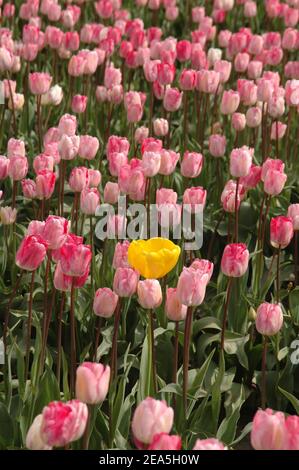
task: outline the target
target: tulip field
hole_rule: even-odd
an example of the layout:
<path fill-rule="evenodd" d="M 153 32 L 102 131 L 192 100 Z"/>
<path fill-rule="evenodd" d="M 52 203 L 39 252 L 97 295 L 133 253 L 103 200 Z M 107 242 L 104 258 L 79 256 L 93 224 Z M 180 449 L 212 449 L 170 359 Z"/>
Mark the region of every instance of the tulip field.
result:
<path fill-rule="evenodd" d="M 125 450 L 160 451 L 243 450 L 299 450 L 299 0 L 0 0 L 0 450 Z"/>

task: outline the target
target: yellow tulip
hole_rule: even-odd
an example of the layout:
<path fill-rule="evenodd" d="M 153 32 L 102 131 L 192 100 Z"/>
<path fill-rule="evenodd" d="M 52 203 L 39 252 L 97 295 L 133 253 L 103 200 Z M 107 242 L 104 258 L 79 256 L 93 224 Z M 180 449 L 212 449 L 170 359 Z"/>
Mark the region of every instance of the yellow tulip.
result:
<path fill-rule="evenodd" d="M 181 249 L 171 241 L 167 239 L 157 237 L 146 240 L 131 241 L 128 251 L 128 263 L 141 274 L 144 278 L 151 279 L 155 279 L 162 278 L 174 268 L 179 258 Z"/>

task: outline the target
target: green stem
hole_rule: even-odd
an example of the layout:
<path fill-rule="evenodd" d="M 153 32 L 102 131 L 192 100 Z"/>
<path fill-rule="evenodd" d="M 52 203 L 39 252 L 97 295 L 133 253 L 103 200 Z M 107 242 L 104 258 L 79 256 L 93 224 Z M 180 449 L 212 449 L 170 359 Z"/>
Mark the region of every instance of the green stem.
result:
<path fill-rule="evenodd" d="M 227 288 L 227 292 L 225 305 L 224 310 L 222 327 L 221 338 L 221 350 L 224 350 L 224 344 L 226 327 L 228 312 L 228 308 L 231 294 L 232 286 L 232 282 L 233 278 L 229 278 Z"/>
<path fill-rule="evenodd" d="M 187 408 L 187 401 L 188 379 L 189 360 L 190 356 L 190 347 L 192 332 L 193 307 L 189 305 L 187 312 L 186 320 L 185 320 L 184 343 L 183 366 L 183 404 L 184 416 L 186 420 Z"/>

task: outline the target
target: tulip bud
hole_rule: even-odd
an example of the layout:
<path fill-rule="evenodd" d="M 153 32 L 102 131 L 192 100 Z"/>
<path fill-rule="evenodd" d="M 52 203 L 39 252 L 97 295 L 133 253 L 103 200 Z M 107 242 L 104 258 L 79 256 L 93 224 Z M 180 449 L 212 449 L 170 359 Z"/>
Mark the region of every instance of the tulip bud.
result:
<path fill-rule="evenodd" d="M 77 368 L 76 375 L 76 396 L 81 402 L 94 405 L 102 403 L 105 399 L 107 395 L 109 387 L 110 377 L 110 366 L 105 366 L 99 363 L 84 362 Z"/>
<path fill-rule="evenodd" d="M 245 244 L 241 243 L 233 243 L 235 244 L 230 244 L 225 247 L 222 257 L 221 264 L 221 269 L 224 274 L 229 277 L 242 277 L 248 269 L 249 257 L 249 252 Z"/>
<path fill-rule="evenodd" d="M 283 249 L 287 247 L 293 238 L 294 232 L 292 220 L 291 218 L 283 216 L 277 216 L 279 217 L 272 218 L 270 224 L 270 242 L 273 247 L 277 248 L 281 248 Z"/>
<path fill-rule="evenodd" d="M 138 282 L 137 291 L 138 299 L 139 303 L 143 308 L 148 309 L 154 309 L 160 306 L 162 302 L 162 292 L 160 284 L 158 280 L 152 279 L 146 279 L 146 280 Z"/>
<path fill-rule="evenodd" d="M 132 429 L 135 440 L 136 440 L 144 444 L 150 444 L 156 434 L 163 433 L 169 434 L 173 424 L 173 419 L 174 413 L 172 408 L 167 406 L 166 402 L 158 400 L 148 397 L 139 404 L 135 410 L 132 422 Z"/>
<path fill-rule="evenodd" d="M 257 311 L 256 320 L 255 322 L 257 331 L 261 334 L 267 336 L 273 336 L 279 332 L 283 324 L 283 314 L 281 308 L 279 304 L 273 304 L 265 302 L 258 307 Z"/>

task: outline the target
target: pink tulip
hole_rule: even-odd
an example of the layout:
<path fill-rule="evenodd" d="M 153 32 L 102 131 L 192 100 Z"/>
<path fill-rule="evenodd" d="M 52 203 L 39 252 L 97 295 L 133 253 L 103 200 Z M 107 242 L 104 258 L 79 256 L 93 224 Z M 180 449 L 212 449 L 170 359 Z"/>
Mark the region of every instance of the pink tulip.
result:
<path fill-rule="evenodd" d="M 276 196 L 276 195 L 280 194 L 284 187 L 287 179 L 287 175 L 284 173 L 273 169 L 269 169 L 266 173 L 264 177 L 264 192 L 272 196 Z M 262 171 L 262 178 L 263 176 L 263 169 Z"/>
<path fill-rule="evenodd" d="M 110 366 L 105 366 L 99 363 L 88 362 L 84 362 L 77 368 L 76 375 L 76 398 L 80 400 L 81 402 L 94 405 L 101 403 L 105 400 L 108 392 L 110 379 Z"/>
<path fill-rule="evenodd" d="M 248 175 L 239 179 L 240 183 L 245 189 L 246 190 L 255 188 L 257 185 L 261 180 L 261 176 L 262 168 L 259 166 L 252 164 Z"/>
<path fill-rule="evenodd" d="M 176 192 L 171 189 L 161 188 L 156 191 L 156 203 L 158 206 L 162 204 L 176 204 L 177 202 L 177 198 L 178 196 Z"/>
<path fill-rule="evenodd" d="M 286 248 L 290 243 L 292 239 L 294 234 L 293 223 L 291 218 L 283 216 L 277 216 L 279 217 L 272 218 L 270 224 L 270 239 L 271 245 L 277 248 Z"/>
<path fill-rule="evenodd" d="M 31 92 L 35 95 L 40 95 L 44 94 L 48 92 L 50 88 L 52 80 L 52 77 L 47 73 L 41 73 L 35 72 L 29 74 L 29 87 Z"/>
<path fill-rule="evenodd" d="M 162 62 L 157 64 L 157 79 L 160 85 L 165 86 L 165 85 L 169 85 L 173 82 L 175 75 L 175 66 L 172 64 L 164 62 Z"/>
<path fill-rule="evenodd" d="M 282 123 L 283 122 L 276 121 L 278 122 L 273 122 L 272 126 L 271 127 L 271 140 L 279 140 L 283 138 L 285 134 L 287 129 L 287 125 Z"/>
<path fill-rule="evenodd" d="M 174 151 L 170 150 L 163 149 L 161 152 L 161 160 L 159 172 L 162 175 L 169 175 L 173 173 L 176 167 L 176 165 L 180 157 L 180 155 Z"/>
<path fill-rule="evenodd" d="M 17 251 L 16 256 L 16 263 L 19 268 L 25 270 L 30 271 L 34 271 L 38 268 L 45 258 L 46 255 L 47 245 L 44 239 L 39 236 L 25 236 L 22 241 Z"/>
<path fill-rule="evenodd" d="M 169 126 L 168 121 L 165 119 L 155 119 L 153 123 L 154 132 L 156 136 L 162 137 L 167 135 L 168 134 Z"/>
<path fill-rule="evenodd" d="M 236 71 L 240 73 L 244 73 L 247 69 L 249 63 L 250 57 L 248 53 L 244 52 L 245 53 L 238 53 L 235 58 L 234 61 L 234 67 Z"/>
<path fill-rule="evenodd" d="M 227 446 L 226 448 L 223 443 L 217 439 L 213 438 L 209 438 L 207 439 L 197 439 L 194 448 L 193 446 L 193 450 L 200 451 L 205 450 L 212 451 L 223 450 L 227 450 Z"/>
<path fill-rule="evenodd" d="M 76 167 L 72 169 L 69 179 L 69 185 L 71 189 L 75 192 L 80 192 L 88 186 L 89 182 L 89 180 L 88 171 L 86 167 Z"/>
<path fill-rule="evenodd" d="M 43 239 L 46 241 L 48 249 L 53 250 L 58 249 L 62 247 L 66 240 L 69 229 L 69 223 L 65 218 L 51 215 L 46 219 L 42 234 Z"/>
<path fill-rule="evenodd" d="M 121 70 L 116 68 L 112 66 L 108 66 L 105 70 L 104 79 L 104 86 L 109 89 L 117 85 L 120 85 L 122 81 L 122 77 Z"/>
<path fill-rule="evenodd" d="M 139 127 L 138 127 L 135 132 L 134 139 L 137 144 L 142 145 L 143 141 L 147 139 L 149 135 L 149 130 L 147 127 L 143 126 Z"/>
<path fill-rule="evenodd" d="M 232 150 L 230 157 L 230 172 L 234 177 L 238 178 L 243 177 L 248 175 L 251 167 L 253 154 L 253 149 L 248 148 L 247 146 L 243 146 L 243 147 Z"/>
<path fill-rule="evenodd" d="M 223 157 L 225 153 L 226 149 L 226 137 L 218 134 L 211 134 L 209 138 L 209 151 L 213 157 Z"/>
<path fill-rule="evenodd" d="M 153 439 L 151 443 L 148 448 L 148 450 L 181 450 L 181 440 L 180 436 L 172 435 L 170 435 L 166 433 L 161 433 L 154 435 Z"/>
<path fill-rule="evenodd" d="M 36 174 L 43 170 L 48 170 L 53 172 L 54 168 L 54 158 L 48 155 L 42 154 L 37 156 L 36 156 L 33 161 L 33 167 L 35 171 Z"/>
<path fill-rule="evenodd" d="M 105 186 L 104 191 L 104 202 L 107 203 L 112 204 L 116 204 L 120 195 L 120 192 L 118 184 L 108 181 Z"/>
<path fill-rule="evenodd" d="M 247 70 L 247 75 L 249 79 L 255 80 L 259 78 L 260 78 L 261 75 L 263 70 L 263 64 L 261 61 L 255 60 L 253 60 L 249 62 Z"/>
<path fill-rule="evenodd" d="M 177 58 L 179 62 L 185 62 L 189 60 L 191 56 L 191 48 L 192 50 L 191 43 L 187 40 L 182 40 L 177 42 L 176 46 Z"/>
<path fill-rule="evenodd" d="M 139 276 L 135 270 L 131 268 L 117 268 L 114 276 L 113 287 L 114 292 L 120 297 L 130 297 L 137 291 L 137 287 Z"/>
<path fill-rule="evenodd" d="M 203 273 L 195 268 L 191 266 L 188 268 L 184 267 L 182 273 L 180 274 L 177 286 L 177 296 L 179 300 L 183 305 L 190 306 L 196 306 L 201 305 L 203 301 L 205 296 L 207 283 L 209 282 L 209 276 L 207 273 Z"/>
<path fill-rule="evenodd" d="M 101 288 L 96 291 L 93 304 L 93 310 L 96 315 L 105 318 L 110 318 L 114 314 L 118 301 L 118 297 L 111 289 L 107 288 Z"/>
<path fill-rule="evenodd" d="M 54 278 L 54 283 L 55 289 L 65 292 L 70 292 L 73 285 L 74 288 L 79 288 L 84 286 L 87 280 L 89 273 L 89 266 L 88 266 L 86 271 L 82 276 L 74 277 L 64 274 L 61 268 L 61 264 L 59 260 L 58 262 L 55 269 Z"/>
<path fill-rule="evenodd" d="M 198 90 L 204 93 L 213 94 L 217 92 L 219 86 L 220 78 L 220 73 L 217 72 L 212 70 L 204 70 L 204 69 L 197 72 L 197 82 L 196 86 Z"/>
<path fill-rule="evenodd" d="M 90 215 L 94 215 L 99 204 L 100 200 L 100 196 L 99 191 L 95 188 L 86 188 L 82 190 L 80 197 L 80 209 L 83 214 Z"/>
<path fill-rule="evenodd" d="M 240 113 L 233 113 L 232 116 L 232 127 L 236 130 L 234 131 L 240 132 L 244 130 L 246 126 L 246 117 L 244 114 Z"/>
<path fill-rule="evenodd" d="M 77 126 L 77 120 L 75 116 L 67 114 L 64 114 L 60 119 L 58 127 L 58 130 L 61 136 L 65 135 L 70 136 L 74 136 L 76 132 Z"/>
<path fill-rule="evenodd" d="M 298 450 L 299 448 L 299 417 L 297 416 L 288 416 L 285 421 L 285 425 L 286 431 L 285 437 L 284 450 Z"/>
<path fill-rule="evenodd" d="M 152 177 L 158 174 L 160 168 L 161 160 L 161 154 L 158 152 L 153 152 L 147 151 L 143 153 L 142 158 L 142 168 L 143 172 L 146 177 Z"/>
<path fill-rule="evenodd" d="M 235 204 L 236 206 L 236 193 L 237 185 L 235 181 L 233 180 L 229 180 L 226 184 L 221 195 L 221 202 L 225 211 L 229 213 L 234 213 L 236 209 Z M 239 210 L 240 205 L 245 195 L 245 189 L 242 183 L 240 181 L 238 189 L 237 202 L 237 210 Z"/>
<path fill-rule="evenodd" d="M 190 91 L 194 90 L 196 83 L 197 77 L 196 72 L 197 71 L 193 70 L 184 69 L 181 74 L 180 77 L 179 82 L 180 84 L 180 88 L 185 91 Z"/>
<path fill-rule="evenodd" d="M 61 247 L 59 257 L 61 264 L 61 268 L 63 273 L 69 276 L 79 277 L 84 276 L 88 269 L 90 265 L 92 254 L 89 246 L 82 244 L 76 244 L 70 241 L 68 241 Z"/>
<path fill-rule="evenodd" d="M 84 113 L 86 110 L 87 105 L 88 97 L 83 95 L 74 95 L 72 99 L 71 106 L 72 112 L 80 114 L 80 113 Z"/>
<path fill-rule="evenodd" d="M 52 447 L 63 447 L 68 444 L 79 439 L 84 433 L 88 417 L 88 409 L 86 404 L 82 403 L 78 400 L 72 400 L 66 403 L 58 402 L 52 402 L 44 408 L 42 413 L 41 434 L 42 440 L 48 445 Z"/>
<path fill-rule="evenodd" d="M 28 161 L 26 157 L 18 156 L 12 156 L 9 160 L 8 171 L 8 175 L 15 181 L 19 181 L 26 177 L 28 170 Z"/>
<path fill-rule="evenodd" d="M 231 62 L 224 60 L 216 60 L 216 62 L 214 64 L 214 70 L 219 73 L 219 79 L 220 83 L 225 83 L 229 80 L 231 72 L 232 66 Z"/>
<path fill-rule="evenodd" d="M 154 279 L 146 279 L 146 280 L 138 282 L 137 291 L 138 301 L 141 306 L 146 309 L 154 309 L 160 306 L 162 302 L 162 292 L 160 284 L 158 280 Z"/>
<path fill-rule="evenodd" d="M 176 288 L 168 288 L 166 291 L 165 312 L 168 319 L 174 321 L 180 321 L 185 319 L 186 318 L 187 310 L 187 306 L 182 304 L 178 297 Z"/>
<path fill-rule="evenodd" d="M 181 106 L 183 93 L 181 92 L 176 88 L 166 88 L 165 93 L 163 100 L 163 105 L 166 111 L 170 112 L 174 112 L 178 110 Z"/>
<path fill-rule="evenodd" d="M 186 151 L 184 154 L 183 159 L 181 163 L 181 174 L 186 177 L 189 178 L 195 178 L 199 176 L 202 170 L 203 164 L 203 156 L 201 153 L 191 152 Z"/>
<path fill-rule="evenodd" d="M 294 231 L 295 231 L 299 230 L 299 204 L 291 204 L 288 209 L 288 217 L 292 219 Z"/>
<path fill-rule="evenodd" d="M 123 242 L 118 242 L 116 245 L 114 253 L 113 262 L 112 264 L 114 269 L 121 268 L 127 268 L 129 267 L 128 260 L 128 255 L 127 257 L 128 250 L 130 243 L 127 239 Z"/>
<path fill-rule="evenodd" d="M 258 410 L 255 415 L 253 420 L 253 424 L 251 434 L 251 443 L 252 447 L 256 450 L 282 450 L 284 445 L 285 435 L 285 418 L 283 412 L 273 412 L 270 408 L 265 410 Z"/>
<path fill-rule="evenodd" d="M 55 186 L 56 176 L 54 172 L 47 170 L 44 170 L 40 171 L 36 178 L 35 183 L 36 181 L 36 197 L 39 199 L 49 199 L 52 195 L 54 191 Z"/>
<path fill-rule="evenodd" d="M 166 402 L 158 400 L 149 397 L 139 403 L 139 404 L 135 410 L 132 422 L 132 429 L 135 441 L 145 444 L 151 444 L 155 435 L 157 434 L 164 433 L 168 434 L 172 428 L 174 413 L 172 408 L 167 406 Z"/>
<path fill-rule="evenodd" d="M 245 244 L 241 243 L 234 243 L 226 246 L 223 253 L 221 263 L 221 269 L 224 274 L 229 277 L 242 277 L 248 269 L 249 257 L 249 252 Z"/>
<path fill-rule="evenodd" d="M 277 334 L 281 330 L 283 323 L 283 314 L 281 308 L 279 304 L 273 304 L 265 302 L 259 306 L 257 310 L 257 314 L 255 323 L 257 331 L 261 334 L 267 336 L 272 336 Z"/>
<path fill-rule="evenodd" d="M 99 170 L 91 169 L 92 168 L 88 169 L 88 185 L 90 188 L 95 187 L 95 188 L 99 186 L 101 182 L 102 178 L 101 172 Z"/>
<path fill-rule="evenodd" d="M 186 189 L 183 195 L 183 202 L 184 206 L 189 205 L 190 205 L 190 208 L 193 213 L 197 211 L 197 207 L 198 205 L 200 209 L 203 209 L 206 203 L 207 191 L 205 190 L 201 187 L 192 187 Z"/>
<path fill-rule="evenodd" d="M 63 134 L 58 144 L 58 148 L 59 154 L 62 160 L 72 160 L 77 156 L 79 148 L 80 143 L 80 139 L 79 136 L 73 135 L 74 136 L 69 136 L 65 134 Z"/>
<path fill-rule="evenodd" d="M 36 416 L 29 429 L 26 436 L 26 448 L 32 450 L 50 450 L 53 448 L 52 447 L 46 444 L 42 438 L 41 433 L 41 427 L 42 421 L 43 419 L 42 414 L 40 414 Z"/>
<path fill-rule="evenodd" d="M 0 158 L 0 180 L 4 180 L 8 175 L 9 161 L 9 159 L 4 156 L 1 155 Z"/>
<path fill-rule="evenodd" d="M 239 93 L 233 90 L 225 90 L 222 96 L 221 105 L 220 109 L 222 114 L 227 115 L 235 113 L 240 103 L 240 97 Z"/>

